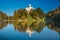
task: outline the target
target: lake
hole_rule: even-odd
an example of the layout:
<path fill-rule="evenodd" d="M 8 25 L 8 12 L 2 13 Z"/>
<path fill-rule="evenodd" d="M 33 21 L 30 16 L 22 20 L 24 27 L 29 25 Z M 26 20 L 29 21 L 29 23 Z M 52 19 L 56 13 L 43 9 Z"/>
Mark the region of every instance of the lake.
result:
<path fill-rule="evenodd" d="M 32 22 L 30 23 L 22 21 L 23 22 L 15 22 L 17 21 L 11 22 L 6 22 L 2 21 L 4 22 L 0 22 L 0 40 L 60 40 L 60 27 L 56 24 L 58 23 L 50 23 L 36 22 Z"/>

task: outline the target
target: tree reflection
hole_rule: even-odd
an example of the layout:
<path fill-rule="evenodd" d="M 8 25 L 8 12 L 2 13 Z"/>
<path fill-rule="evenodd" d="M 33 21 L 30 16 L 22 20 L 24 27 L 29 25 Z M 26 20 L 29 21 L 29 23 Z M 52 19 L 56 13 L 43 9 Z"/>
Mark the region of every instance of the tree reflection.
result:
<path fill-rule="evenodd" d="M 14 29 L 15 31 L 24 32 L 28 33 L 31 38 L 31 35 L 35 32 L 41 33 L 40 32 L 44 29 L 42 28 L 46 27 L 47 24 L 47 26 L 48 28 L 57 32 L 60 34 L 60 22 L 55 22 L 57 21 L 53 22 L 49 22 L 51 23 L 46 22 L 46 26 L 43 22 L 41 22 L 35 21 L 30 23 L 25 21 L 16 21 L 12 22 L 4 21 L 1 22 L 0 20 L 0 29 L 2 29 L 8 25 L 6 24 L 13 24 L 14 25 Z"/>
<path fill-rule="evenodd" d="M 43 28 L 44 27 L 44 23 L 38 22 L 34 22 L 30 25 L 30 29 L 37 32 L 41 32 L 41 31 Z"/>
<path fill-rule="evenodd" d="M 2 29 L 7 26 L 8 23 L 3 21 L 1 22 L 0 20 L 0 29 Z"/>
<path fill-rule="evenodd" d="M 38 22 L 32 22 L 32 24 L 31 25 L 26 22 L 22 22 L 24 21 L 20 22 L 13 22 L 14 27 L 15 31 L 17 29 L 19 31 L 26 31 L 28 27 L 31 31 L 33 31 L 40 32 L 43 28 L 44 27 L 44 23 Z M 31 26 L 28 26 L 29 25 Z"/>
<path fill-rule="evenodd" d="M 21 31 L 19 32 L 24 31 L 22 32 L 26 31 L 27 23 L 25 22 L 13 22 L 14 28 L 16 30 Z"/>
<path fill-rule="evenodd" d="M 47 24 L 48 28 L 57 32 L 60 34 L 60 22 L 54 22 Z"/>
<path fill-rule="evenodd" d="M 40 22 L 32 22 L 32 24 L 30 24 L 26 22 L 22 21 L 23 22 L 13 22 L 14 28 L 16 30 L 20 32 L 25 32 L 29 34 L 30 37 L 31 35 L 32 34 L 35 32 L 41 32 L 44 26 L 44 23 Z"/>

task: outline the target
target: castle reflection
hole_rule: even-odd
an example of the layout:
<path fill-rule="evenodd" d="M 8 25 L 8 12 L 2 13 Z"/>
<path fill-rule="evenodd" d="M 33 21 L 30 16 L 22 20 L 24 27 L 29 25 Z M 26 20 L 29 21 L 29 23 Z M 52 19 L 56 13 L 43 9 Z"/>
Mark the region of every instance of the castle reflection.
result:
<path fill-rule="evenodd" d="M 14 25 L 14 29 L 15 31 L 24 32 L 28 33 L 31 38 L 31 35 L 35 32 L 36 32 L 40 33 L 43 29 L 43 28 L 47 26 L 48 28 L 57 32 L 60 33 L 60 23 L 58 22 L 46 23 L 46 24 L 42 22 L 35 22 L 37 21 L 29 23 L 24 21 L 18 22 L 17 21 L 11 22 L 6 22 L 2 21 L 4 22 L 0 22 L 0 29 L 2 29 L 8 25 L 6 24 L 13 24 Z"/>
<path fill-rule="evenodd" d="M 28 33 L 30 37 L 32 37 L 30 36 L 34 33 L 32 32 L 41 32 L 44 26 L 44 23 L 40 22 L 33 22 L 29 24 L 30 23 L 26 22 L 22 21 L 23 22 L 13 22 L 12 24 L 14 25 L 14 29 L 20 31 L 20 32 L 24 32 Z"/>

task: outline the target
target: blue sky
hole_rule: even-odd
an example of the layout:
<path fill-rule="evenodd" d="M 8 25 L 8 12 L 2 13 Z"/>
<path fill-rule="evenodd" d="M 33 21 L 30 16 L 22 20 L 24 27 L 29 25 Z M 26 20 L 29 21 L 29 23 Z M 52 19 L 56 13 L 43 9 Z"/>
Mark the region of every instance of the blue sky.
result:
<path fill-rule="evenodd" d="M 45 12 L 50 12 L 48 11 L 53 10 L 57 8 L 60 4 L 60 0 L 0 0 L 0 11 L 1 11 L 5 13 L 9 16 L 12 15 L 10 16 L 14 15 L 14 10 L 17 10 L 21 8 L 25 8 L 30 4 L 35 8 L 39 7 Z"/>

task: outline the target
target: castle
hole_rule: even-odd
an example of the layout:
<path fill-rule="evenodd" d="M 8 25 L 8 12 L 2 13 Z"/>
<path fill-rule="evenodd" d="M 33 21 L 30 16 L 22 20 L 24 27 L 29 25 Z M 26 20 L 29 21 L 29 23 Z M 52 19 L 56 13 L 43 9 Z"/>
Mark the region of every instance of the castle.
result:
<path fill-rule="evenodd" d="M 28 11 L 26 12 L 30 12 L 31 9 L 35 10 L 34 9 L 31 5 L 30 3 L 29 6 L 26 8 L 24 8 Z"/>

